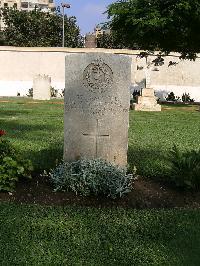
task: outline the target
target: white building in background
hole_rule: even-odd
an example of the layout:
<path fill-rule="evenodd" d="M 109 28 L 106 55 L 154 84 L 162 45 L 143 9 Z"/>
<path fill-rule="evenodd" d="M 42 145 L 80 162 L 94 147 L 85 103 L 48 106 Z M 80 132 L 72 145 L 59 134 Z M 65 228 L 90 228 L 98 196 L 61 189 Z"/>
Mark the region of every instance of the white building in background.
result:
<path fill-rule="evenodd" d="M 27 1 L 25 0 L 21 0 L 21 3 L 20 10 L 30 11 L 35 9 L 36 8 L 44 12 L 53 12 L 55 9 L 55 5 L 53 1 L 54 0 L 31 0 Z"/>
<path fill-rule="evenodd" d="M 97 39 L 100 35 L 106 34 L 110 34 L 111 32 L 111 30 L 103 23 L 101 23 L 97 25 L 96 26 L 94 30 L 94 34 L 95 33 Z"/>
<path fill-rule="evenodd" d="M 0 0 L 0 8 L 15 8 L 19 10 L 28 11 L 34 10 L 36 8 L 44 12 L 53 12 L 55 9 L 55 5 L 53 1 L 54 0 Z M 5 25 L 3 21 L 3 18 L 1 18 L 0 23 L 0 30 L 3 30 L 5 27 Z"/>

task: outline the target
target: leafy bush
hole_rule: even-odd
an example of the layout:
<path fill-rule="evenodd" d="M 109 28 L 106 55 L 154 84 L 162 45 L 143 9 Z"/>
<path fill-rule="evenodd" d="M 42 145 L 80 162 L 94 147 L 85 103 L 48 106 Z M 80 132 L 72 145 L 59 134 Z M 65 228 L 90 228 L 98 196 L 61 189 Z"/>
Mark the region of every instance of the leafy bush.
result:
<path fill-rule="evenodd" d="M 15 187 L 16 182 L 18 181 L 20 177 L 31 177 L 30 174 L 33 169 L 32 170 L 32 165 L 30 161 L 22 159 L 19 153 L 14 148 L 9 141 L 6 140 L 1 138 L 0 141 L 0 191 L 12 191 Z M 0 130 L 0 137 L 2 136 Z"/>
<path fill-rule="evenodd" d="M 65 89 L 62 89 L 60 95 L 60 97 L 64 97 L 65 91 Z"/>
<path fill-rule="evenodd" d="M 93 194 L 95 195 L 102 194 L 112 198 L 120 197 L 125 194 L 131 191 L 133 178 L 133 174 L 126 174 L 126 169 L 117 167 L 107 162 L 100 159 L 94 160 L 79 160 L 75 162 L 68 163 L 66 162 L 62 163 L 55 169 L 50 172 L 50 177 L 55 187 L 55 190 L 70 191 L 86 196 Z"/>
<path fill-rule="evenodd" d="M 33 88 L 30 88 L 28 91 L 27 95 L 26 93 L 27 97 L 33 97 Z"/>
<path fill-rule="evenodd" d="M 187 103 L 188 102 L 194 102 L 194 99 L 191 99 L 190 95 L 188 94 L 190 93 L 184 93 L 182 96 L 182 101 Z"/>
<path fill-rule="evenodd" d="M 137 98 L 137 97 L 141 95 L 140 91 L 136 90 L 135 89 L 132 93 L 133 98 L 133 102 L 136 102 Z"/>
<path fill-rule="evenodd" d="M 200 149 L 199 151 L 195 151 L 195 150 L 183 152 L 179 151 L 177 147 L 175 146 L 174 146 L 171 152 L 170 158 L 171 166 L 171 179 L 173 183 L 175 183 L 176 186 L 185 188 L 194 189 L 200 189 Z"/>
<path fill-rule="evenodd" d="M 58 96 L 58 90 L 51 86 L 50 91 L 51 96 L 53 99 L 53 97 L 57 98 Z"/>
<path fill-rule="evenodd" d="M 166 101 L 169 101 L 176 102 L 180 100 L 180 97 L 176 96 L 175 96 L 174 92 L 170 92 L 166 98 Z"/>

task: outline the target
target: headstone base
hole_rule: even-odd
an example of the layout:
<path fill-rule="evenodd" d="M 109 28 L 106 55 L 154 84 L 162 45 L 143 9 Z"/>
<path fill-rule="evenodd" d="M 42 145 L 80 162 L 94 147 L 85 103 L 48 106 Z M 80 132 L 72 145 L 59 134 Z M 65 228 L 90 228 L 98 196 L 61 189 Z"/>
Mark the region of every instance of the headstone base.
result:
<path fill-rule="evenodd" d="M 154 94 L 154 89 L 150 88 L 144 88 L 146 89 L 142 89 L 142 95 L 137 97 L 137 103 L 133 105 L 133 109 L 137 111 L 161 111 L 161 105 L 157 104 L 157 99 Z"/>

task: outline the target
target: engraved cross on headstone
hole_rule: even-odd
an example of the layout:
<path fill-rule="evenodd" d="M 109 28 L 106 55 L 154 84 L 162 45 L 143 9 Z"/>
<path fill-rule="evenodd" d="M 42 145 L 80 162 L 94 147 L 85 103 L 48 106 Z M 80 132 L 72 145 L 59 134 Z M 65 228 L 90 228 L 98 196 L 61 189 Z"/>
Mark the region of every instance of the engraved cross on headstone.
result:
<path fill-rule="evenodd" d="M 108 138 L 111 136 L 108 134 L 102 134 L 99 132 L 100 130 L 99 120 L 97 118 L 96 123 L 95 129 L 94 133 L 82 133 L 83 136 L 88 137 L 93 137 L 95 140 L 95 155 L 97 159 L 99 155 L 98 153 L 99 139 L 104 138 Z"/>

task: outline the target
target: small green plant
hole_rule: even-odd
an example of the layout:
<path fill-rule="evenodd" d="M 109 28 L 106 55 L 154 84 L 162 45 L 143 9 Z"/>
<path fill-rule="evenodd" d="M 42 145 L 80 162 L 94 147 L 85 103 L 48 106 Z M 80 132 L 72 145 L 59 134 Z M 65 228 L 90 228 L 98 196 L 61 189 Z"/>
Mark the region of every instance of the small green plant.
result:
<path fill-rule="evenodd" d="M 65 91 L 65 89 L 62 89 L 60 93 L 60 97 L 64 97 Z"/>
<path fill-rule="evenodd" d="M 14 148 L 9 141 L 6 140 L 1 137 L 6 134 L 4 130 L 0 130 L 0 191 L 13 191 L 15 187 L 17 181 L 22 177 L 26 177 L 30 178 L 31 176 L 31 171 L 33 170 L 31 162 L 29 160 L 25 160 L 21 158 L 20 154 Z"/>
<path fill-rule="evenodd" d="M 133 102 L 135 103 L 137 99 L 137 97 L 141 95 L 140 91 L 136 90 L 135 89 L 132 93 L 133 98 L 132 99 Z"/>
<path fill-rule="evenodd" d="M 175 102 L 179 101 L 180 99 L 180 97 L 176 96 L 175 96 L 174 92 L 170 92 L 166 98 L 166 101 Z"/>
<path fill-rule="evenodd" d="M 33 97 L 33 88 L 30 88 L 28 91 L 27 95 L 26 93 L 27 97 Z"/>
<path fill-rule="evenodd" d="M 54 98 L 58 97 L 58 90 L 57 90 L 53 87 L 51 86 L 50 90 L 51 94 L 51 97 L 56 97 Z"/>
<path fill-rule="evenodd" d="M 190 94 L 188 93 L 184 93 L 182 96 L 182 101 L 185 103 L 194 102 L 194 99 L 191 99 Z"/>
<path fill-rule="evenodd" d="M 172 181 L 176 186 L 181 187 L 188 189 L 200 189 L 200 150 L 198 151 L 193 150 L 191 151 L 182 152 L 175 146 L 174 146 L 170 154 L 171 170 L 171 179 Z"/>
<path fill-rule="evenodd" d="M 124 168 L 117 167 L 105 161 L 100 159 L 94 160 L 77 160 L 79 161 L 69 163 L 67 162 L 62 163 L 55 169 L 50 172 L 50 178 L 54 185 L 56 190 L 67 191 L 72 191 L 80 194 L 84 196 L 92 195 L 104 195 L 113 198 L 120 197 L 125 194 L 131 191 L 133 182 L 133 174 L 126 174 L 126 169 Z"/>

